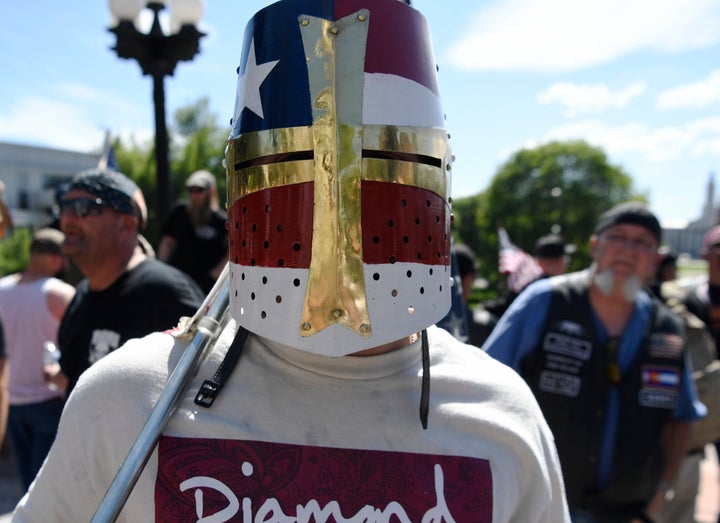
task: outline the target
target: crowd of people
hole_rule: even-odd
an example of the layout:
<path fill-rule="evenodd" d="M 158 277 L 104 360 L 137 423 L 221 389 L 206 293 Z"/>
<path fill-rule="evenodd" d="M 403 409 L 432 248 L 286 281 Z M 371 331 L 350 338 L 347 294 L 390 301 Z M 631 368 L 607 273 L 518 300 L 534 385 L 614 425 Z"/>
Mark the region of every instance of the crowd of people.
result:
<path fill-rule="evenodd" d="M 720 225 L 707 232 L 702 250 L 709 267 L 708 280 L 685 288 L 677 281 L 677 253 L 664 250 L 660 223 L 647 205 L 624 201 L 600 215 L 588 243 L 593 262 L 581 271 L 566 272 L 574 248 L 557 233 L 539 237 L 533 255 L 538 271 L 530 283 L 486 308 L 470 306 L 470 294 L 480 268 L 471 248 L 451 242 L 448 170 L 451 158 L 425 19 L 412 6 L 396 0 L 372 0 L 360 11 L 348 3 L 282 1 L 261 10 L 248 24 L 227 148 L 228 212 L 219 209 L 216 179 L 206 169 L 187 174 L 186 195 L 162 223 L 156 249 L 141 235 L 149 215 L 141 189 L 126 175 L 105 167 L 78 173 L 59 197 L 59 229 L 45 228 L 34 231 L 26 269 L 0 279 L 0 442 L 6 431 L 25 492 L 11 519 L 17 523 L 89 521 L 194 335 L 182 318 L 193 317 L 227 265 L 230 308 L 210 351 L 178 400 L 176 409 L 121 512 L 120 521 L 441 521 L 511 523 L 692 523 L 703 447 L 720 439 L 709 436 L 698 445 L 693 427 L 714 413 L 696 390 L 693 372 L 716 361 L 720 332 Z M 436 326 L 451 308 L 452 267 L 456 265 L 469 343 Z M 413 62 L 412 91 L 406 92 L 408 78 L 385 83 L 392 64 Z M 61 278 L 68 261 L 82 274 L 72 285 Z M 0 206 L 0 231 L 12 230 L 8 206 Z M 288 37 L 313 53 L 272 42 Z M 281 102 L 291 88 L 295 107 Z"/>

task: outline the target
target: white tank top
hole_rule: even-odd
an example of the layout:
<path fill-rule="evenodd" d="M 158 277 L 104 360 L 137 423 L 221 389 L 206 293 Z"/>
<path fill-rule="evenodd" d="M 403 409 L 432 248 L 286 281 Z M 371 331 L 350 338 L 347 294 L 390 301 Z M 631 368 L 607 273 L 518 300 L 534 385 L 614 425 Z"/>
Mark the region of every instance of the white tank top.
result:
<path fill-rule="evenodd" d="M 47 295 L 50 289 L 68 284 L 54 278 L 43 278 L 27 283 L 18 283 L 19 276 L 15 274 L 0 279 L 0 321 L 2 321 L 9 366 L 9 403 L 14 406 L 40 402 L 62 396 L 61 392 L 50 388 L 44 379 L 43 368 L 44 342 L 49 341 L 57 344 L 57 333 L 59 322 L 52 314 L 47 305 Z"/>

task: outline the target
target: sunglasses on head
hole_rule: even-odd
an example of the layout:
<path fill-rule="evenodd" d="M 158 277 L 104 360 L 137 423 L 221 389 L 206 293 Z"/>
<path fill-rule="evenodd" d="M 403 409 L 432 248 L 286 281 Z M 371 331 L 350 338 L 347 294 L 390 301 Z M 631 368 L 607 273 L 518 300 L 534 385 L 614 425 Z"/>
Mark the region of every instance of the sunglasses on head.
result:
<path fill-rule="evenodd" d="M 102 214 L 104 206 L 106 206 L 102 199 L 98 197 L 94 198 L 88 197 L 79 197 L 81 198 L 64 199 L 59 201 L 60 211 L 61 213 L 70 208 L 75 216 L 82 218 L 89 216 L 96 216 Z"/>

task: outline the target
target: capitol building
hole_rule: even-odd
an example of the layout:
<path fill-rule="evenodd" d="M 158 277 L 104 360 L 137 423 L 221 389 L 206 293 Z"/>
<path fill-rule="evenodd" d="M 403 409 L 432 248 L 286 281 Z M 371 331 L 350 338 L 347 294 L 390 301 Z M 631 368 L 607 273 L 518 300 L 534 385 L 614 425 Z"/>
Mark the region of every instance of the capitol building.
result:
<path fill-rule="evenodd" d="M 686 253 L 693 258 L 700 258 L 700 252 L 702 245 L 703 237 L 707 231 L 720 222 L 720 205 L 716 204 L 715 199 L 715 187 L 714 174 L 711 173 L 706 188 L 706 192 L 704 204 L 699 218 L 688 223 L 686 227 L 682 228 L 663 228 L 663 243 L 668 245 L 681 254 Z"/>

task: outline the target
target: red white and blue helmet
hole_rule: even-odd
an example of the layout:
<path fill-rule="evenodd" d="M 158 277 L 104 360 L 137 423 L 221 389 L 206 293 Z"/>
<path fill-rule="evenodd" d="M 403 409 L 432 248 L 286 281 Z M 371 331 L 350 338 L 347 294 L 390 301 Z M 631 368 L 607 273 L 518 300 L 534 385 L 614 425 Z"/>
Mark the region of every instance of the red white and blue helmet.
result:
<path fill-rule="evenodd" d="M 401 339 L 440 320 L 450 308 L 450 179 L 451 153 L 438 91 L 437 72 L 427 22 L 417 10 L 397 0 L 282 0 L 260 11 L 249 22 L 244 36 L 235 109 L 226 154 L 228 179 L 231 315 L 245 328 L 268 339 L 307 351 L 330 356 L 341 356 Z"/>

